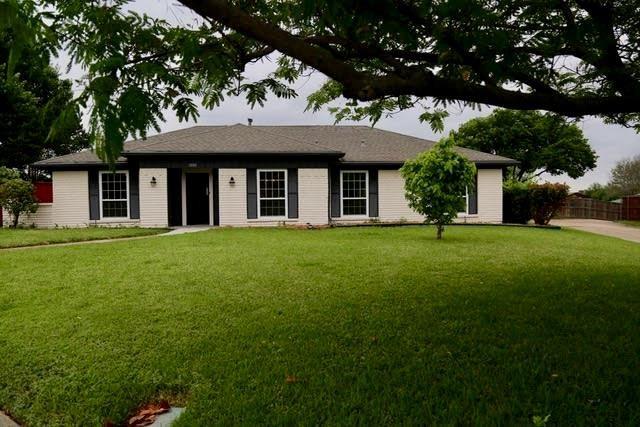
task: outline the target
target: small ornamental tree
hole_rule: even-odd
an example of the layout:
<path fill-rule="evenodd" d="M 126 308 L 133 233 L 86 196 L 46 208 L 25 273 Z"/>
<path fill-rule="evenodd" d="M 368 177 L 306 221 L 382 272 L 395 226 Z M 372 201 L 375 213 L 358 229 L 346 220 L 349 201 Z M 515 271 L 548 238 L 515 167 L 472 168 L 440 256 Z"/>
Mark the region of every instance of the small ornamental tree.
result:
<path fill-rule="evenodd" d="M 417 212 L 425 216 L 427 222 L 435 224 L 437 228 L 437 239 L 441 239 L 445 224 L 449 224 L 456 218 L 457 214 L 465 209 L 465 196 L 468 186 L 473 184 L 476 169 L 474 165 L 454 150 L 455 140 L 450 136 L 443 139 L 430 150 L 419 155 L 414 159 L 406 161 L 400 171 L 405 181 L 405 191 L 409 206 Z"/>
<path fill-rule="evenodd" d="M 6 209 L 12 217 L 13 221 L 12 226 L 14 228 L 18 227 L 20 215 L 28 213 L 34 213 L 37 209 L 37 204 L 33 193 L 34 189 L 32 184 L 21 179 L 9 179 L 0 184 L 0 205 Z"/>

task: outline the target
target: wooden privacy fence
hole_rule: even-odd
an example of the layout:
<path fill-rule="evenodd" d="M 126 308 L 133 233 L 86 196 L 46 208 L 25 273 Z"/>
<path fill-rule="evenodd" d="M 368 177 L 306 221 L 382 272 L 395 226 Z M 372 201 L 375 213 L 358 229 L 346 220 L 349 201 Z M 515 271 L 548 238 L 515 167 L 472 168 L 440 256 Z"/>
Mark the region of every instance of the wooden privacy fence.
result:
<path fill-rule="evenodd" d="M 614 221 L 623 219 L 621 215 L 622 207 L 621 203 L 606 202 L 588 198 L 568 197 L 565 201 L 564 205 L 557 216 L 565 218 L 596 219 Z"/>
<path fill-rule="evenodd" d="M 623 197 L 623 201 L 621 211 L 621 219 L 626 220 L 640 220 L 640 195 L 636 195 L 634 196 L 629 196 Z"/>

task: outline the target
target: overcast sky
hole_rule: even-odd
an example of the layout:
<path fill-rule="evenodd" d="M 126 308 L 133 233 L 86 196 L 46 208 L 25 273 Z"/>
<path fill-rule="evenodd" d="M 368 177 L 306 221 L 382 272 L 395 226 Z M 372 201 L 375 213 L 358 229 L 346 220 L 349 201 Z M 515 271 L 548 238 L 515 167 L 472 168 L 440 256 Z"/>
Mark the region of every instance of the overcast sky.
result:
<path fill-rule="evenodd" d="M 306 106 L 306 97 L 321 85 L 325 78 L 320 73 L 316 73 L 309 78 L 298 81 L 294 86 L 299 96 L 292 100 L 269 99 L 264 108 L 251 109 L 243 98 L 229 99 L 213 111 L 201 109 L 198 125 L 246 123 L 248 117 L 253 118 L 255 124 L 272 124 L 276 125 L 293 124 L 333 124 L 333 117 L 326 111 L 315 113 L 304 111 Z M 579 123 L 599 158 L 597 168 L 579 179 L 573 180 L 565 176 L 542 177 L 552 181 L 566 182 L 575 190 L 581 190 L 595 182 L 607 183 L 612 166 L 619 160 L 640 154 L 640 136 L 633 131 L 620 126 L 606 125 L 598 118 L 588 118 Z M 421 124 L 418 120 L 420 109 L 407 110 L 390 118 L 380 120 L 375 127 L 424 138 L 437 140 L 469 119 L 489 114 L 491 110 L 487 107 L 481 111 L 450 109 L 450 117 L 446 119 L 444 133 L 437 134 L 431 131 L 427 124 Z M 182 7 L 178 6 L 171 0 L 137 0 L 131 8 L 184 25 L 194 19 L 193 15 Z M 273 69 L 273 63 L 265 61 L 251 65 L 247 70 L 247 78 L 261 78 Z M 190 126 L 194 123 L 179 123 L 173 114 L 167 111 L 166 122 L 160 126 L 163 132 Z M 78 77 L 73 71 L 71 77 Z M 62 72 L 66 67 L 60 67 Z"/>

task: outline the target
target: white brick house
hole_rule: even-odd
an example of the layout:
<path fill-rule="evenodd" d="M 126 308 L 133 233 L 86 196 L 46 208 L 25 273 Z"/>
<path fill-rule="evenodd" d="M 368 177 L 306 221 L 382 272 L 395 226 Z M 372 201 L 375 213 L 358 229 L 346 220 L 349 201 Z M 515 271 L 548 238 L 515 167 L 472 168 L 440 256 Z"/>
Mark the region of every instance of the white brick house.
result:
<path fill-rule="evenodd" d="M 37 162 L 34 166 L 51 172 L 53 183 L 53 203 L 41 206 L 37 213 L 24 221 L 38 226 L 137 225 L 145 227 L 202 224 L 226 226 L 249 226 L 287 224 L 304 224 L 323 225 L 331 223 L 377 221 L 422 221 L 421 217 L 409 208 L 404 196 L 403 181 L 398 170 L 406 160 L 432 147 L 434 142 L 387 131 L 361 126 L 247 126 L 238 124 L 229 126 L 198 126 L 126 143 L 123 154 L 112 171 L 94 153 L 87 151 Z M 507 158 L 461 148 L 460 152 L 477 165 L 478 173 L 475 187 L 469 189 L 466 210 L 459 215 L 458 221 L 493 223 L 502 221 L 502 169 L 517 162 Z"/>

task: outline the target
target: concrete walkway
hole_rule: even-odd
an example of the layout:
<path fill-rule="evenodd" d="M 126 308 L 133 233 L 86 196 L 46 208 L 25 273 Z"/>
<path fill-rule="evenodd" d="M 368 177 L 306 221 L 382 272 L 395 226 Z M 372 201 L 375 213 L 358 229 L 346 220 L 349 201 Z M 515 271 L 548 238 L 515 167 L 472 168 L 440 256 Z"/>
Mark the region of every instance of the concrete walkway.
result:
<path fill-rule="evenodd" d="M 8 251 L 26 250 L 47 247 L 55 247 L 74 246 L 92 244 L 108 243 L 122 241 L 127 241 L 145 239 L 164 236 L 178 235 L 203 231 L 214 228 L 210 226 L 187 226 L 183 227 L 176 227 L 165 233 L 140 236 L 125 237 L 106 239 L 92 240 L 88 240 L 73 242 L 54 243 L 4 248 L 0 248 L 0 252 Z M 0 427 L 3 427 L 1 423 Z"/>
<path fill-rule="evenodd" d="M 557 225 L 563 227 L 576 229 L 602 235 L 614 237 L 638 243 L 640 243 L 640 227 L 629 226 L 619 223 L 610 221 L 587 219 L 556 219 L 551 221 L 551 225 Z"/>
<path fill-rule="evenodd" d="M 19 425 L 10 418 L 4 413 L 0 410 L 0 427 L 19 427 Z"/>
<path fill-rule="evenodd" d="M 204 231 L 214 228 L 215 227 L 205 225 L 199 226 L 201 225 L 194 225 L 192 226 L 183 226 L 174 228 L 169 232 L 158 235 L 159 236 L 168 236 L 184 234 L 197 232 Z"/>

